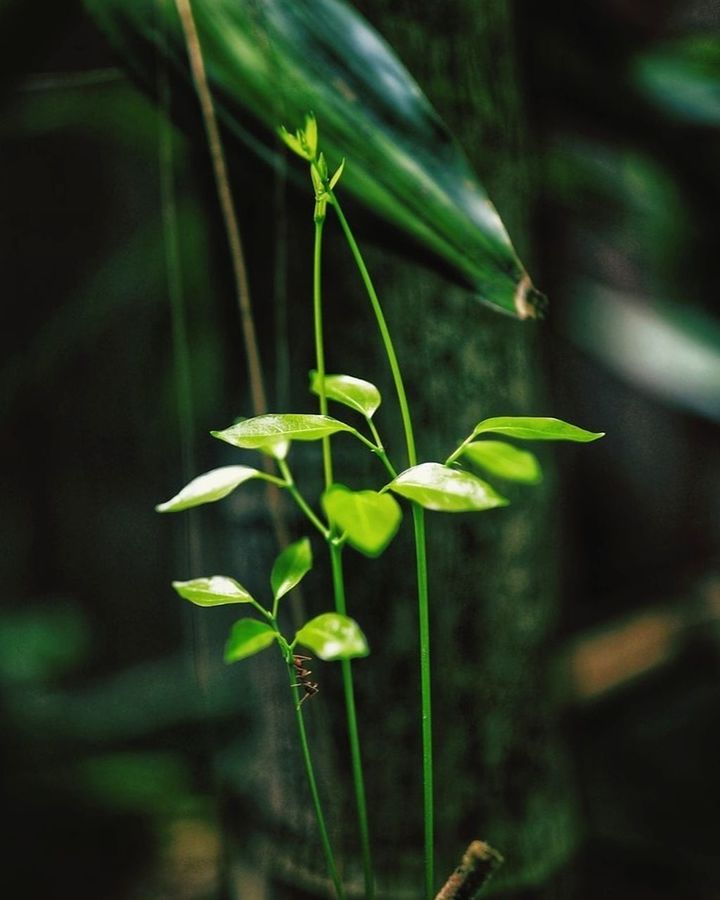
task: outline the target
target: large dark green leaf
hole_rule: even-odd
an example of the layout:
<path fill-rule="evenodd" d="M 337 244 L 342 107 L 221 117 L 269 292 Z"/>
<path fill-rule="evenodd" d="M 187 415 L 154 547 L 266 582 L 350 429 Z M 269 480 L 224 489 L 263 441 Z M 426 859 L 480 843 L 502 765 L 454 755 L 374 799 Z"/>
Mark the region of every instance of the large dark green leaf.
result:
<path fill-rule="evenodd" d="M 318 116 L 320 145 L 333 167 L 348 158 L 341 185 L 375 213 L 409 234 L 482 300 L 522 318 L 535 316 L 542 304 L 514 250 L 499 217 L 455 140 L 394 52 L 351 6 L 339 0 L 193 0 L 193 8 L 217 109 L 232 135 L 273 165 L 284 151 L 274 133 L 281 123 L 293 131 L 311 109 Z M 173 3 L 160 4 L 146 0 L 86 0 L 86 5 L 132 69 L 154 91 L 158 53 L 164 53 L 179 82 L 189 82 L 187 53 Z M 294 167 L 302 181 L 306 186 L 308 172 Z M 265 127 L 258 138 L 257 121 Z"/>

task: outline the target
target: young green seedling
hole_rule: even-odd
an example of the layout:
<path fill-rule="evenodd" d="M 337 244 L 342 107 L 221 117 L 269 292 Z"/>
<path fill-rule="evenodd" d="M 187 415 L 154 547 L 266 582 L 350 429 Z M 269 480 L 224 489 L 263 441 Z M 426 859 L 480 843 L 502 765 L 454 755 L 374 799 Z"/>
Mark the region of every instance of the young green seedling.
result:
<path fill-rule="evenodd" d="M 479 424 L 467 440 L 443 464 L 436 462 L 418 463 L 412 421 L 401 371 L 385 316 L 367 266 L 334 190 L 342 174 L 345 160 L 330 178 L 327 163 L 318 148 L 318 126 L 311 112 L 293 136 L 282 126 L 278 133 L 289 149 L 308 162 L 315 196 L 314 309 L 317 367 L 311 374 L 311 390 L 319 396 L 321 414 L 327 414 L 327 399 L 338 401 L 364 415 L 375 445 L 369 447 L 381 459 L 392 480 L 379 491 L 354 492 L 333 482 L 329 439 L 325 438 L 323 452 L 326 487 L 321 504 L 332 525 L 350 545 L 371 556 L 383 551 L 399 526 L 401 513 L 385 502 L 389 490 L 411 502 L 416 547 L 423 760 L 423 795 L 425 859 L 425 898 L 429 900 L 434 896 L 434 828 L 429 603 L 424 510 L 452 512 L 484 511 L 508 505 L 508 500 L 472 472 L 453 465 L 460 456 L 500 479 L 536 484 L 541 478 L 540 466 L 532 454 L 501 441 L 473 441 L 479 434 L 491 431 L 522 439 L 589 441 L 601 436 L 552 419 L 492 419 Z M 408 468 L 398 474 L 388 456 L 372 420 L 380 395 L 372 384 L 347 375 L 326 375 L 324 362 L 320 270 L 322 232 L 328 204 L 335 212 L 365 286 L 394 382 L 405 438 Z"/>
<path fill-rule="evenodd" d="M 369 651 L 365 637 L 355 621 L 333 612 L 323 613 L 309 620 L 296 633 L 291 641 L 282 634 L 278 621 L 279 601 L 302 580 L 312 567 L 312 556 L 310 540 L 303 538 L 284 549 L 274 562 L 270 578 L 273 600 L 272 610 L 264 607 L 237 581 L 227 576 L 214 576 L 173 582 L 173 587 L 180 596 L 198 606 L 209 607 L 233 604 L 249 604 L 261 617 L 243 617 L 233 624 L 225 646 L 224 659 L 226 663 L 234 663 L 251 657 L 276 643 L 287 667 L 291 690 L 302 689 L 303 695 L 295 695 L 294 702 L 302 755 L 329 874 L 340 899 L 344 894 L 320 799 L 301 708 L 306 699 L 318 693 L 319 685 L 308 678 L 311 673 L 305 664 L 310 658 L 299 653 L 296 648 L 302 645 L 324 661 L 341 660 L 367 656 Z"/>

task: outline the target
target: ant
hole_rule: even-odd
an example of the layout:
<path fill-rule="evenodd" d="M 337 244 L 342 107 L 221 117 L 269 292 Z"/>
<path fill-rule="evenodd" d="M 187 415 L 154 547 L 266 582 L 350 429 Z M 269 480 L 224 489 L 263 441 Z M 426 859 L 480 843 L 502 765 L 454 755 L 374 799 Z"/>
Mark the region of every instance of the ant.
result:
<path fill-rule="evenodd" d="M 300 702 L 299 706 L 306 700 L 319 692 L 319 685 L 315 682 L 307 680 L 308 676 L 312 674 L 310 670 L 304 665 L 312 658 L 300 655 L 293 655 L 292 661 L 298 681 L 293 687 L 302 687 L 305 693 Z"/>

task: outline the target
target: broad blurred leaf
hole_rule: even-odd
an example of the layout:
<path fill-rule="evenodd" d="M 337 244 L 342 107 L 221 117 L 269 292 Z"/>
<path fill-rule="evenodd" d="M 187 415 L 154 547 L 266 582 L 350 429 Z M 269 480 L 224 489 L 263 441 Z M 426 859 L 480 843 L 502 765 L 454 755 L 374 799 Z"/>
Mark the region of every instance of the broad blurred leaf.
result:
<path fill-rule="evenodd" d="M 436 463 L 424 463 L 404 471 L 391 482 L 390 487 L 394 492 L 430 510 L 449 512 L 480 511 L 508 505 L 508 501 L 498 493 L 488 484 L 469 472 L 455 469 Z"/>
<path fill-rule="evenodd" d="M 249 603 L 254 599 L 245 588 L 233 579 L 225 576 L 212 576 L 185 581 L 174 581 L 172 585 L 176 592 L 183 598 L 199 606 L 207 607 L 239 603 Z"/>
<path fill-rule="evenodd" d="M 585 350 L 622 377 L 663 400 L 705 416 L 714 421 L 720 421 L 720 320 L 686 304 L 674 303 L 630 295 L 595 284 L 585 282 L 579 285 L 567 310 L 563 328 Z"/>
<path fill-rule="evenodd" d="M 402 519 L 402 513 L 398 504 L 390 494 L 380 494 L 372 490 L 354 491 L 340 484 L 334 484 L 323 494 L 322 505 L 329 519 L 341 532 L 345 532 L 348 543 L 359 551 L 369 556 L 374 557 L 382 553 L 396 534 Z"/>
<path fill-rule="evenodd" d="M 542 472 L 537 458 L 530 452 L 501 441 L 485 440 L 471 443 L 464 448 L 462 455 L 471 463 L 482 468 L 489 473 L 504 479 L 529 484 L 538 484 L 542 479 Z"/>
<path fill-rule="evenodd" d="M 636 84 L 655 102 L 676 118 L 696 124 L 718 127 L 720 123 L 720 38 L 716 32 L 692 34 L 653 48 L 634 62 L 633 73 Z"/>
<path fill-rule="evenodd" d="M 291 414 L 270 414 L 247 419 L 222 431 L 212 431 L 212 436 L 238 447 L 252 449 L 262 448 L 277 440 L 288 441 L 296 440 L 305 441 L 318 440 L 340 431 L 354 431 L 351 427 L 328 416 Z"/>
<path fill-rule="evenodd" d="M 275 133 L 281 123 L 292 130 L 303 125 L 308 110 L 318 115 L 319 143 L 333 166 L 348 157 L 341 185 L 375 213 L 409 235 L 483 301 L 521 318 L 535 317 L 545 301 L 532 287 L 497 213 L 454 138 L 388 44 L 351 6 L 339 0 L 193 0 L 193 9 L 218 112 L 233 137 L 244 143 L 271 165 L 278 165 L 279 152 L 286 153 Z M 187 53 L 172 2 L 161 5 L 141 0 L 85 0 L 88 9 L 119 50 L 126 63 L 154 94 L 158 56 L 165 53 L 170 70 L 184 83 L 189 83 Z M 306 183 L 305 167 L 293 159 L 293 176 Z M 266 126 L 260 137 L 247 116 Z"/>
<path fill-rule="evenodd" d="M 267 624 L 252 618 L 244 618 L 234 623 L 225 646 L 224 659 L 225 663 L 232 663 L 254 655 L 268 647 L 276 640 L 276 632 Z"/>
<path fill-rule="evenodd" d="M 308 648 L 320 659 L 328 661 L 364 657 L 370 653 L 365 636 L 356 622 L 349 617 L 334 613 L 325 613 L 314 618 L 304 625 L 296 634 L 296 641 Z"/>
<path fill-rule="evenodd" d="M 155 511 L 160 512 L 175 512 L 222 499 L 233 491 L 238 486 L 248 480 L 264 477 L 263 473 L 253 468 L 238 465 L 218 468 L 199 476 L 191 481 L 176 495 L 169 500 L 156 506 Z"/>
<path fill-rule="evenodd" d="M 312 567 L 313 562 L 310 541 L 305 537 L 291 544 L 282 551 L 275 561 L 271 573 L 271 583 L 274 599 L 279 599 L 297 585 Z"/>
<path fill-rule="evenodd" d="M 360 413 L 367 418 L 371 418 L 382 402 L 379 390 L 371 383 L 352 376 L 336 374 L 332 375 L 326 374 L 324 379 L 325 391 L 327 398 L 340 403 Z M 320 379 L 317 371 L 313 370 L 310 373 L 310 381 L 311 391 L 319 397 L 320 391 Z"/>
<path fill-rule="evenodd" d="M 484 433 L 497 433 L 518 439 L 527 440 L 548 440 L 582 442 L 590 442 L 603 437 L 605 433 L 593 433 L 558 419 L 550 417 L 496 417 L 484 420 L 475 427 L 473 435 Z"/>

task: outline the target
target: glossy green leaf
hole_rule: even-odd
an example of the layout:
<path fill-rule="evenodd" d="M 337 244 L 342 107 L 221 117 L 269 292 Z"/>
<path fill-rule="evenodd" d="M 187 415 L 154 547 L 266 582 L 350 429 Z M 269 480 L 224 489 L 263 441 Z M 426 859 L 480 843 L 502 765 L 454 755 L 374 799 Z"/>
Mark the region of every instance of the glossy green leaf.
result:
<path fill-rule="evenodd" d="M 367 641 L 358 624 L 351 618 L 335 613 L 325 613 L 314 618 L 304 625 L 296 634 L 297 642 L 308 648 L 319 658 L 327 661 L 368 656 L 369 650 Z"/>
<path fill-rule="evenodd" d="M 324 380 L 326 398 L 342 404 L 360 413 L 370 419 L 382 402 L 379 390 L 372 383 L 349 375 L 333 374 L 326 374 Z M 314 394 L 320 396 L 320 378 L 316 370 L 311 370 L 310 375 L 310 388 Z"/>
<path fill-rule="evenodd" d="M 207 607 L 239 603 L 248 603 L 254 600 L 247 590 L 234 579 L 224 576 L 212 576 L 185 581 L 174 581 L 172 585 L 176 592 L 182 597 L 199 606 Z"/>
<path fill-rule="evenodd" d="M 167 512 L 176 512 L 222 499 L 246 481 L 264 477 L 262 472 L 250 467 L 236 465 L 217 468 L 197 477 L 190 482 L 177 494 L 169 500 L 156 506 L 155 510 L 162 513 Z"/>
<path fill-rule="evenodd" d="M 454 469 L 438 463 L 424 463 L 401 472 L 390 484 L 390 488 L 396 493 L 430 510 L 449 512 L 480 511 L 508 505 L 508 501 L 494 490 L 491 486 L 470 472 Z"/>
<path fill-rule="evenodd" d="M 278 441 L 290 441 L 294 440 L 307 441 L 318 440 L 341 431 L 354 431 L 351 427 L 328 416 L 295 414 L 270 414 L 247 419 L 235 424 L 224 430 L 210 432 L 213 436 L 235 446 L 250 449 L 258 449 Z"/>
<path fill-rule="evenodd" d="M 556 418 L 544 417 L 497 417 L 484 420 L 477 425 L 473 432 L 473 436 L 483 433 L 496 433 L 523 440 L 553 440 L 583 442 L 590 442 L 603 437 L 605 433 L 596 433 L 588 431 Z"/>
<path fill-rule="evenodd" d="M 471 443 L 463 449 L 462 454 L 468 461 L 497 477 L 512 481 L 530 484 L 538 484 L 542 479 L 542 474 L 539 462 L 534 454 L 502 441 L 483 440 Z"/>
<path fill-rule="evenodd" d="M 354 491 L 340 484 L 334 484 L 322 496 L 322 506 L 329 520 L 340 531 L 345 533 L 348 543 L 356 549 L 368 556 L 374 557 L 383 552 L 397 532 L 402 518 L 402 513 L 399 505 L 391 495 L 378 493 L 372 490 Z"/>
<path fill-rule="evenodd" d="M 275 561 L 271 573 L 271 584 L 274 598 L 278 600 L 298 584 L 311 568 L 313 563 L 311 546 L 309 539 L 305 537 L 291 544 L 282 551 Z"/>
<path fill-rule="evenodd" d="M 272 644 L 276 639 L 276 632 L 267 624 L 256 619 L 246 618 L 235 622 L 226 643 L 224 653 L 224 661 L 229 664 L 251 656 L 263 650 Z"/>
<path fill-rule="evenodd" d="M 309 159 L 307 110 L 315 110 L 320 128 L 320 144 L 333 165 L 346 156 L 350 162 L 340 184 L 379 219 L 397 227 L 406 246 L 409 237 L 424 257 L 484 302 L 521 318 L 540 316 L 546 301 L 532 286 L 498 214 L 462 149 L 391 47 L 350 3 L 327 0 L 200 0 L 193 0 L 193 11 L 217 113 L 223 123 L 229 152 L 249 149 L 272 166 L 284 166 L 276 133 L 279 111 L 290 130 L 305 122 L 299 133 L 282 132 L 282 139 L 304 159 L 290 166 L 286 176 L 303 186 L 307 177 L 305 160 Z M 166 60 L 175 104 L 195 110 L 197 101 L 187 62 L 187 53 L 173 3 L 157 4 L 144 0 L 84 0 L 90 12 L 115 45 L 121 59 L 154 98 L 158 63 Z"/>

